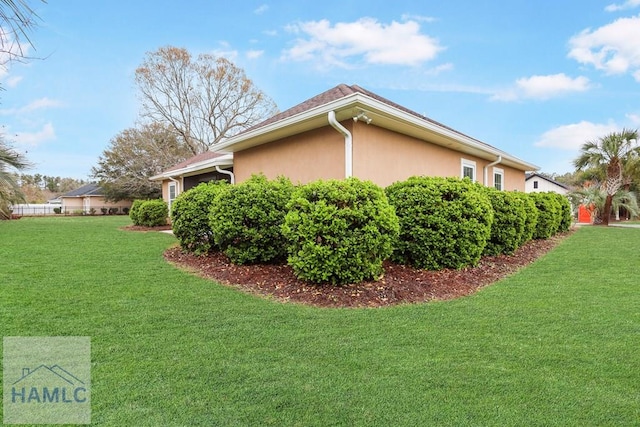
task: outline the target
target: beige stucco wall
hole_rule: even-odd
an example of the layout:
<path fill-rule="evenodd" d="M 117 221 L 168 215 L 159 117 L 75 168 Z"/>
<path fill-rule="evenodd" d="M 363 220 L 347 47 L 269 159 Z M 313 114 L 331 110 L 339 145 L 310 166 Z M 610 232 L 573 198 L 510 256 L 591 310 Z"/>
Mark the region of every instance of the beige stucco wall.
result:
<path fill-rule="evenodd" d="M 400 134 L 375 126 L 349 120 L 341 123 L 353 134 L 353 175 L 361 179 L 369 180 L 383 187 L 415 175 L 461 177 L 462 158 L 476 162 L 476 181 L 483 183 L 483 168 L 491 162 L 455 151 L 411 137 Z M 234 170 L 237 182 L 241 182 L 249 178 L 251 174 L 261 172 L 271 179 L 281 175 L 289 177 L 293 182 L 306 183 L 317 179 L 344 178 L 344 137 L 333 128 L 327 127 L 287 138 L 281 141 L 266 144 L 239 152 L 234 153 Z M 524 191 L 525 185 L 525 173 L 502 165 L 497 165 L 504 173 L 504 189 Z M 493 176 L 494 168 L 490 167 L 488 173 L 488 185 L 493 186 Z"/>
<path fill-rule="evenodd" d="M 106 202 L 103 197 L 97 196 L 93 196 L 89 197 L 62 197 L 62 210 L 68 213 L 72 213 L 77 210 L 82 210 L 88 213 L 91 208 L 94 208 L 99 215 L 100 209 L 104 207 L 107 208 L 116 207 L 121 208 L 126 207 L 130 207 L 132 203 L 130 200 L 123 200 L 116 202 Z M 84 202 L 86 198 L 88 202 Z"/>
<path fill-rule="evenodd" d="M 246 180 L 253 174 L 261 172 L 271 179 L 281 175 L 289 177 L 294 183 L 306 183 L 319 179 L 339 179 L 344 178 L 344 138 L 335 130 L 327 125 L 327 127 L 289 137 L 279 141 L 255 147 L 239 152 L 234 153 L 234 171 L 237 184 Z"/>

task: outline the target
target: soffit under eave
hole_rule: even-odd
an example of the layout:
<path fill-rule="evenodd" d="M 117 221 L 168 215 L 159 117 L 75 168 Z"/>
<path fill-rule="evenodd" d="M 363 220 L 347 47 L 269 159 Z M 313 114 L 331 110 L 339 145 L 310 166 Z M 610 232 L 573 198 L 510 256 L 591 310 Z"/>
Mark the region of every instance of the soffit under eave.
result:
<path fill-rule="evenodd" d="M 538 170 L 537 166 L 530 164 L 492 147 L 461 134 L 451 129 L 444 128 L 435 123 L 430 122 L 376 100 L 359 94 L 351 96 L 347 99 L 338 101 L 318 107 L 312 112 L 306 112 L 273 124 L 266 130 L 257 130 L 255 135 L 235 142 L 219 151 L 224 152 L 235 152 L 273 142 L 319 128 L 329 126 L 327 115 L 329 111 L 334 111 L 339 122 L 351 120 L 361 112 L 371 119 L 370 125 L 377 126 L 482 159 L 494 162 L 499 154 L 503 157 L 501 164 L 525 171 Z"/>

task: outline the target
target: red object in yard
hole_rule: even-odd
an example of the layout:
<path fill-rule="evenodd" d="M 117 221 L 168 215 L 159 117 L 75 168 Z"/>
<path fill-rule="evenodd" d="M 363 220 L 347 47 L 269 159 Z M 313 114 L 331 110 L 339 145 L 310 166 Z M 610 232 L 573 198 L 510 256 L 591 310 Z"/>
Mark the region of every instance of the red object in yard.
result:
<path fill-rule="evenodd" d="M 583 205 L 580 205 L 578 211 L 578 223 L 588 223 L 588 224 L 592 223 L 592 214 L 593 208 L 587 207 Z"/>

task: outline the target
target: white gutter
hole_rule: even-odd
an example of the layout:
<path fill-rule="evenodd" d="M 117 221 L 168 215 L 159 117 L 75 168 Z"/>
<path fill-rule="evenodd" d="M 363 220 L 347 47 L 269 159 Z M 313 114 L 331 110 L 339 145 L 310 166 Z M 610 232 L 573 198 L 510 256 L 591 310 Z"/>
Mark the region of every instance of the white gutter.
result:
<path fill-rule="evenodd" d="M 488 182 L 487 184 L 488 178 L 488 170 L 489 168 L 498 164 L 502 161 L 502 156 L 498 154 L 498 158 L 494 162 L 490 163 L 484 167 L 484 180 L 483 182 L 484 186 L 488 186 Z"/>
<path fill-rule="evenodd" d="M 328 120 L 330 125 L 344 136 L 345 140 L 345 178 L 350 178 L 352 175 L 353 164 L 352 155 L 352 134 L 343 126 L 336 120 L 335 114 L 336 113 L 332 110 L 328 112 Z"/>
<path fill-rule="evenodd" d="M 233 172 L 222 169 L 217 165 L 215 165 L 215 167 L 216 171 L 222 174 L 226 174 L 226 175 L 230 176 L 230 182 L 232 185 L 235 184 L 235 177 Z"/>

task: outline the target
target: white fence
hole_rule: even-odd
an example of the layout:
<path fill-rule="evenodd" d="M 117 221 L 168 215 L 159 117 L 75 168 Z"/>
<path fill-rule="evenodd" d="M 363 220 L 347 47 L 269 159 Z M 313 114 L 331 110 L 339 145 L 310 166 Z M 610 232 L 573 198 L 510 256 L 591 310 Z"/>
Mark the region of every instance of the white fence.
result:
<path fill-rule="evenodd" d="M 94 208 L 84 208 L 76 206 L 68 207 L 64 207 L 60 204 L 20 204 L 11 206 L 13 216 L 37 216 L 56 215 L 55 209 L 60 209 L 60 213 L 63 215 L 101 215 L 128 214 L 130 206 L 114 206 Z"/>
<path fill-rule="evenodd" d="M 54 208 L 61 208 L 61 204 L 19 204 L 17 205 L 12 205 L 11 207 L 13 215 L 26 216 L 55 215 Z"/>

